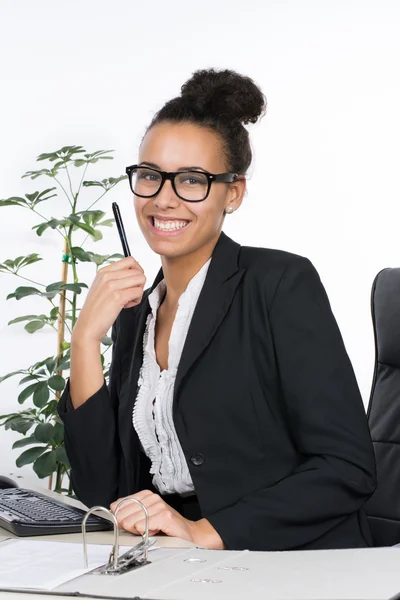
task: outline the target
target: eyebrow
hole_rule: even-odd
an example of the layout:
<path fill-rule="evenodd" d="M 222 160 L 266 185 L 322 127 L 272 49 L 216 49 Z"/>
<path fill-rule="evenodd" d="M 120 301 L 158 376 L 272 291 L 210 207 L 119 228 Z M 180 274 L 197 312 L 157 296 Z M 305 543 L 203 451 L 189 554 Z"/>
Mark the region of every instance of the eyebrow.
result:
<path fill-rule="evenodd" d="M 192 170 L 202 171 L 206 172 L 206 171 L 203 167 L 197 166 L 191 165 L 193 166 L 188 166 L 180 167 L 177 171 L 177 172 L 181 171 Z M 146 161 L 142 161 L 139 166 L 148 166 L 157 169 L 161 171 L 163 170 L 160 166 L 154 163 Z"/>

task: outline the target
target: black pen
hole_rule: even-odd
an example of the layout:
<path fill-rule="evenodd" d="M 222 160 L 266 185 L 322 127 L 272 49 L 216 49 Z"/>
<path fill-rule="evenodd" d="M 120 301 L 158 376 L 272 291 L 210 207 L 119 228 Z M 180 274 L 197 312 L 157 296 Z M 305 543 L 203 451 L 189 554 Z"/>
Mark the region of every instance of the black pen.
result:
<path fill-rule="evenodd" d="M 123 250 L 124 256 L 126 257 L 131 255 L 126 236 L 118 204 L 116 202 L 112 202 L 112 207 L 120 238 Z"/>

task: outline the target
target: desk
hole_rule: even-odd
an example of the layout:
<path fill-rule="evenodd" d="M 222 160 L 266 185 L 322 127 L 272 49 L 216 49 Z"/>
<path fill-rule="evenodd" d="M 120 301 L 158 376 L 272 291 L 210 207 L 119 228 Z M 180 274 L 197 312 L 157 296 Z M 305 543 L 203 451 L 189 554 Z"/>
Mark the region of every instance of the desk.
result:
<path fill-rule="evenodd" d="M 157 538 L 156 546 L 162 548 L 194 548 L 195 545 L 185 540 L 164 536 L 151 536 Z M 47 541 L 73 542 L 82 544 L 82 533 L 64 534 L 28 537 L 22 538 Z M 88 532 L 87 535 L 88 544 L 97 544 L 112 545 L 114 542 L 114 534 L 112 530 L 106 531 Z M 10 600 L 35 600 L 49 598 L 44 594 L 23 594 L 4 592 L 0 592 L 0 600 L 8 598 Z M 119 542 L 120 546 L 133 546 L 140 540 L 139 536 L 136 536 L 120 529 Z M 48 490 L 33 483 L 26 487 L 55 498 L 60 499 L 60 494 Z M 22 539 L 7 531 L 0 527 L 0 543 L 7 539 Z M 62 499 L 68 504 L 87 510 L 87 507 L 79 501 L 68 497 L 63 496 Z M 19 486 L 24 487 L 24 482 L 21 481 Z"/>
<path fill-rule="evenodd" d="M 61 586 L 54 591 L 69 593 L 79 591 L 82 599 L 88 597 L 83 594 L 97 594 L 104 598 L 123 597 L 131 599 L 135 596 L 164 600 L 272 600 L 386 600 L 400 592 L 400 548 L 372 548 L 366 549 L 280 552 L 247 552 L 201 550 L 182 540 L 165 537 L 157 537 L 158 549 L 150 553 L 150 564 L 120 576 L 107 576 L 96 574 L 89 574 Z M 40 593 L 28 595 L 5 592 L 0 594 L 0 600 L 42 600 L 50 597 Z M 89 543 L 111 544 L 113 540 L 112 531 L 88 533 Z M 81 534 L 42 537 L 46 540 L 71 541 L 81 543 Z M 136 537 L 126 533 L 121 533 L 121 544 L 132 545 Z M 70 499 L 65 499 L 70 503 L 83 506 Z M 12 537 L 3 531 L 3 539 Z"/>
<path fill-rule="evenodd" d="M 32 483 L 28 489 L 33 489 L 43 494 L 63 500 L 67 504 L 75 506 L 87 511 L 87 507 L 79 501 L 59 494 L 55 492 L 47 490 Z M 107 531 L 90 532 L 87 534 L 88 538 L 88 543 L 97 544 L 113 544 L 114 539 L 113 530 Z M 32 537 L 32 539 L 46 541 L 46 540 L 55 541 L 82 543 L 82 536 L 80 532 L 75 534 L 66 534 L 39 536 Z M 152 536 L 157 538 L 157 546 L 162 547 L 196 547 L 192 543 L 181 539 L 164 536 Z M 121 546 L 130 546 L 135 545 L 140 538 L 122 530 L 120 530 L 119 542 Z M 13 538 L 18 539 L 18 537 L 0 527 L 0 541 Z M 25 487 L 22 481 L 21 487 Z M 25 539 L 31 539 L 28 537 Z"/>

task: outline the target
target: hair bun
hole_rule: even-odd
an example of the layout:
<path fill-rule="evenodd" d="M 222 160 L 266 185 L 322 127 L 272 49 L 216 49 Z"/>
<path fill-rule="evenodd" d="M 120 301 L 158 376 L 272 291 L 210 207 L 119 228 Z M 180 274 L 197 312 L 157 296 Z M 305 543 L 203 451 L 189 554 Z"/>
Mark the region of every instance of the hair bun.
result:
<path fill-rule="evenodd" d="M 239 74 L 231 70 L 220 70 L 208 69 L 195 71 L 191 78 L 181 87 L 181 96 L 190 103 L 191 110 L 205 117 L 221 119 L 231 122 L 235 121 L 243 124 L 254 123 L 265 114 L 266 104 L 265 96 L 251 78 Z"/>

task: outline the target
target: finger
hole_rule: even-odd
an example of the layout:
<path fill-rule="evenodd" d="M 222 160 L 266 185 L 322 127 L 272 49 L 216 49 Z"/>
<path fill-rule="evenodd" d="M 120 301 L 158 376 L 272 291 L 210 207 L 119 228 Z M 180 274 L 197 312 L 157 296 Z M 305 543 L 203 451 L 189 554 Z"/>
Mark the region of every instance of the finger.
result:
<path fill-rule="evenodd" d="M 98 276 L 103 282 L 113 281 L 117 281 L 121 279 L 135 275 L 143 276 L 144 274 L 143 270 L 135 267 L 130 268 L 126 268 L 115 271 L 101 271 L 100 268 L 98 272 Z"/>
<path fill-rule="evenodd" d="M 122 259 L 116 261 L 99 269 L 99 272 L 108 271 L 113 271 L 115 272 L 124 269 L 128 268 L 130 269 L 135 267 L 143 271 L 142 267 L 140 265 L 136 259 L 131 256 L 129 256 Z"/>
<path fill-rule="evenodd" d="M 104 287 L 112 289 L 118 289 L 124 286 L 131 285 L 133 284 L 128 282 L 136 282 L 132 285 L 144 285 L 146 281 L 146 277 L 143 271 L 138 269 L 126 269 L 115 272 L 106 272 L 99 274 L 97 281 L 101 283 Z"/>
<path fill-rule="evenodd" d="M 172 511 L 168 510 L 168 508 L 164 508 L 163 510 L 155 512 L 157 513 L 149 517 L 149 530 L 157 530 L 166 533 L 167 535 L 179 537 L 179 535 L 181 528 L 179 521 Z M 134 525 L 135 530 L 141 535 L 145 533 L 146 519 L 139 519 Z"/>
<path fill-rule="evenodd" d="M 146 276 L 141 272 L 128 272 L 130 273 L 125 273 L 121 276 L 115 279 L 111 279 L 104 277 L 102 281 L 104 288 L 110 292 L 122 290 L 122 289 L 139 287 L 143 288 L 146 282 Z"/>
<path fill-rule="evenodd" d="M 125 520 L 129 518 L 131 523 L 132 520 L 137 521 L 144 518 L 144 514 L 142 508 L 135 503 L 129 503 L 127 502 L 119 508 L 116 515 L 118 522 L 122 524 Z M 164 502 L 155 497 L 151 498 L 144 503 L 149 515 L 153 515 L 165 509 L 166 506 Z"/>
<path fill-rule="evenodd" d="M 153 496 L 157 497 L 159 499 L 160 497 L 149 490 L 143 490 L 139 492 L 125 497 L 122 497 L 113 502 L 110 506 L 111 511 L 114 512 L 118 504 L 123 500 L 130 498 L 136 499 L 143 503 L 144 500 Z M 135 503 L 130 503 L 126 502 L 119 510 L 118 513 L 126 506 L 139 506 Z M 139 508 L 141 511 L 140 507 Z"/>
<path fill-rule="evenodd" d="M 143 512 L 139 512 L 135 511 L 124 515 L 120 515 L 119 510 L 117 515 L 118 525 L 127 531 L 134 533 L 138 533 L 142 534 L 145 530 L 145 524 L 146 520 L 143 516 Z M 155 503 L 147 509 L 149 517 L 149 531 L 160 530 L 155 521 L 153 524 L 153 519 L 157 519 L 158 515 L 166 510 L 164 504 L 159 503 Z M 137 528 L 138 521 L 139 523 L 143 522 L 142 528 L 140 532 Z"/>

